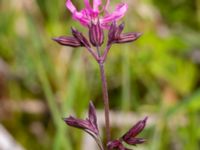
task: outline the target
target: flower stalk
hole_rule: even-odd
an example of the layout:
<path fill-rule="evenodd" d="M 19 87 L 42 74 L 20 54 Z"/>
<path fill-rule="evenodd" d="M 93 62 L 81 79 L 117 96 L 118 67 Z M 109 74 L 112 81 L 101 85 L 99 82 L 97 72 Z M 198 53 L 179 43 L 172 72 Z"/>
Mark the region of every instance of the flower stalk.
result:
<path fill-rule="evenodd" d="M 106 133 L 106 140 L 107 142 L 110 141 L 111 136 L 110 129 L 110 125 L 109 110 L 109 100 L 108 93 L 107 84 L 104 68 L 104 63 L 102 62 L 100 62 L 99 65 L 101 77 L 102 87 L 103 98 L 104 106 L 105 119 Z"/>
<path fill-rule="evenodd" d="M 88 27 L 88 32 L 89 38 L 86 37 L 80 32 L 74 28 L 71 29 L 72 33 L 72 36 L 61 36 L 52 39 L 63 46 L 78 47 L 85 47 L 87 51 L 91 54 L 98 64 L 99 66 L 101 81 L 103 102 L 104 106 L 105 124 L 106 139 L 106 143 L 104 145 L 100 137 L 97 121 L 96 110 L 91 100 L 89 106 L 88 117 L 85 119 L 79 119 L 72 116 L 64 119 L 65 123 L 70 126 L 80 129 L 92 136 L 98 146 L 100 150 L 129 150 L 124 143 L 131 145 L 143 144 L 146 140 L 142 138 L 135 137 L 144 129 L 146 125 L 147 117 L 137 123 L 126 133 L 121 137 L 115 140 L 111 140 L 110 120 L 109 111 L 110 113 L 108 91 L 107 82 L 104 65 L 108 54 L 113 44 L 120 44 L 132 42 L 138 39 L 141 35 L 140 33 L 136 32 L 123 33 L 124 25 L 126 24 L 122 23 L 118 26 L 116 21 L 122 18 L 127 10 L 128 6 L 124 3 L 118 4 L 114 12 L 110 13 L 107 10 L 111 0 L 107 0 L 105 6 L 102 6 L 103 9 L 100 11 L 98 6 L 102 5 L 102 0 L 93 0 L 93 8 L 91 5 L 89 0 L 84 0 L 84 2 L 86 7 L 79 12 L 70 0 L 66 0 L 66 6 L 72 14 L 74 19 L 80 22 L 84 26 Z M 102 53 L 100 49 L 104 42 L 104 31 L 108 29 L 108 39 L 106 45 L 106 47 Z M 105 14 L 104 16 L 100 16 L 100 14 Z M 96 51 L 92 49 L 96 47 Z"/>
<path fill-rule="evenodd" d="M 104 61 L 106 57 L 103 59 L 103 55 L 102 57 L 98 46 L 96 46 L 98 57 L 100 58 L 98 62 L 99 66 L 101 79 L 102 89 L 103 100 L 104 106 L 105 123 L 106 133 L 106 143 L 108 143 L 110 141 L 111 137 L 110 125 L 110 121 L 109 112 L 110 112 L 109 105 L 109 98 L 108 93 L 107 82 L 105 73 L 104 64 L 105 61 Z"/>

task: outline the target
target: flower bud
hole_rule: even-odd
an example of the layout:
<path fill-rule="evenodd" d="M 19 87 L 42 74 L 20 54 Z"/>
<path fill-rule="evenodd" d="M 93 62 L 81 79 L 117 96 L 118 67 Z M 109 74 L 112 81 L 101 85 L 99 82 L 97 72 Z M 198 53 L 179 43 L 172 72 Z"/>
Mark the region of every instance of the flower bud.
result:
<path fill-rule="evenodd" d="M 86 120 L 76 118 L 72 116 L 68 117 L 69 118 L 64 118 L 65 123 L 70 126 L 81 129 L 87 132 L 88 134 L 88 131 L 93 134 L 95 135 L 99 135 L 99 130 L 97 124 L 96 111 L 94 106 L 92 102 L 90 102 L 88 114 L 88 118 L 84 119 Z"/>
<path fill-rule="evenodd" d="M 88 114 L 88 118 L 93 126 L 94 126 L 97 131 L 98 131 L 97 119 L 96 115 L 96 111 L 93 103 L 91 102 L 93 101 L 90 101 Z"/>
<path fill-rule="evenodd" d="M 124 28 L 124 23 L 123 23 L 118 26 L 117 27 L 116 22 L 113 22 L 110 27 L 108 35 L 108 45 L 110 45 L 112 43 L 125 43 L 132 42 L 138 39 L 141 35 L 141 33 L 132 32 L 126 33 L 122 33 L 122 32 Z"/>
<path fill-rule="evenodd" d="M 146 117 L 142 120 L 141 120 L 137 123 L 126 133 L 121 137 L 118 139 L 111 141 L 110 140 L 107 144 L 107 148 L 109 149 L 126 150 L 131 150 L 128 148 L 126 148 L 127 143 L 129 145 L 137 146 L 135 145 L 140 144 L 141 144 L 145 142 L 146 142 L 146 140 L 142 138 L 137 138 L 136 136 L 144 129 L 148 118 Z"/>
<path fill-rule="evenodd" d="M 125 24 L 123 23 L 119 25 L 116 29 L 115 35 L 115 39 L 119 39 L 122 32 L 124 28 Z"/>
<path fill-rule="evenodd" d="M 142 143 L 146 142 L 146 140 L 142 138 L 133 138 L 133 137 L 125 141 L 127 144 L 132 145 L 142 144 Z"/>
<path fill-rule="evenodd" d="M 82 44 L 86 47 L 90 47 L 90 45 L 87 39 L 82 33 L 78 31 L 74 28 L 72 28 L 72 33 L 75 38 Z"/>
<path fill-rule="evenodd" d="M 115 35 L 117 28 L 116 22 L 115 21 L 111 24 L 108 34 L 108 45 L 112 43 L 114 41 L 115 37 Z"/>
<path fill-rule="evenodd" d="M 132 127 L 128 132 L 124 134 L 122 138 L 124 142 L 125 142 L 132 145 L 140 144 L 145 142 L 145 139 L 140 138 L 136 138 L 137 135 L 142 132 L 146 125 L 146 124 L 148 117 L 146 117 L 142 120 L 141 120 Z"/>
<path fill-rule="evenodd" d="M 121 34 L 119 38 L 117 40 L 116 38 L 116 43 L 125 43 L 132 42 L 138 39 L 141 35 L 141 33 L 133 32 L 129 32 L 131 33 L 125 33 Z"/>
<path fill-rule="evenodd" d="M 90 42 L 91 42 L 93 46 L 101 46 L 103 44 L 104 38 L 104 33 L 102 27 L 101 28 L 100 24 L 98 20 L 96 24 L 92 22 L 90 26 L 89 27 L 89 34 Z"/>
<path fill-rule="evenodd" d="M 66 46 L 75 47 L 79 47 L 84 45 L 80 42 L 74 37 L 73 37 L 62 36 L 58 37 L 52 39 L 62 45 Z"/>
<path fill-rule="evenodd" d="M 109 141 L 107 144 L 107 148 L 110 150 L 116 149 L 119 150 L 131 150 L 126 148 L 125 148 L 120 140 L 112 140 L 114 141 Z"/>
<path fill-rule="evenodd" d="M 86 120 L 83 120 L 75 118 L 72 116 L 71 116 L 67 118 L 64 118 L 64 120 L 66 123 L 67 124 L 70 126 L 72 126 L 80 129 L 84 129 L 85 131 L 85 129 L 92 130 L 91 127 L 90 123 Z"/>

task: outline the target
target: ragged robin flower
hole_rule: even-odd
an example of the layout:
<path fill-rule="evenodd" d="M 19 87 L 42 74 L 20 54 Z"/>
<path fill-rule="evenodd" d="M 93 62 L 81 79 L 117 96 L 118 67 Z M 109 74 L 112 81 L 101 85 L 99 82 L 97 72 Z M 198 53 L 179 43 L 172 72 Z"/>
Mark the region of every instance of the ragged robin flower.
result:
<path fill-rule="evenodd" d="M 103 7 L 102 5 L 102 1 L 100 0 L 93 0 L 93 4 L 91 5 L 89 0 L 84 0 L 85 8 L 80 11 L 78 11 L 76 7 L 73 4 L 71 0 L 67 0 L 66 2 L 66 6 L 72 14 L 74 19 L 78 21 L 83 25 L 88 27 L 92 24 L 91 23 L 95 24 L 99 21 L 101 27 L 104 28 L 109 28 L 111 22 L 116 21 L 122 18 L 126 12 L 128 8 L 128 5 L 124 3 L 121 3 L 116 6 L 115 10 L 111 13 L 107 12 L 109 11 L 107 10 L 110 2 L 110 0 L 107 0 L 105 5 Z M 102 9 L 100 10 L 99 8 L 101 5 Z M 102 16 L 100 15 L 103 14 Z"/>

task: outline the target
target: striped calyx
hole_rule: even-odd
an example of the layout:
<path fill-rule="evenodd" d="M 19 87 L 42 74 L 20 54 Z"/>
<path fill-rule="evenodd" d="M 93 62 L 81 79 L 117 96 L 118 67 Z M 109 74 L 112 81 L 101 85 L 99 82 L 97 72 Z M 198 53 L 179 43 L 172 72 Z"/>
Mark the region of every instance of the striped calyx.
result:
<path fill-rule="evenodd" d="M 65 36 L 61 36 L 59 37 L 53 38 L 53 40 L 62 45 L 66 46 L 75 47 L 80 47 L 84 45 L 75 38 L 76 37 Z"/>
<path fill-rule="evenodd" d="M 98 20 L 97 23 L 95 23 L 91 22 L 91 25 L 89 27 L 89 38 L 92 45 L 96 47 L 97 46 L 99 47 L 103 44 L 104 40 L 104 34 L 103 29 L 100 24 Z"/>

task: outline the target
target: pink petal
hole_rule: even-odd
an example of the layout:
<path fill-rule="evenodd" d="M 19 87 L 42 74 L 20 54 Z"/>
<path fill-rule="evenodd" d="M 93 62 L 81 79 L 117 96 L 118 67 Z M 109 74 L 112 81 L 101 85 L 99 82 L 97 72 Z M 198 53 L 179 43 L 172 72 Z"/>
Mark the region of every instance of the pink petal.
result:
<path fill-rule="evenodd" d="M 73 15 L 73 18 L 81 23 L 82 25 L 87 26 L 88 26 L 88 25 L 90 21 L 90 19 L 89 19 L 86 11 L 88 10 L 83 10 L 80 12 L 78 12 L 76 8 L 71 1 L 72 0 L 67 0 L 66 2 L 66 6 Z"/>
<path fill-rule="evenodd" d="M 105 16 L 104 18 L 99 21 L 104 25 L 102 26 L 104 26 L 109 23 L 115 21 L 116 21 L 122 18 L 125 14 L 128 8 L 128 5 L 124 3 L 122 3 L 118 5 L 117 6 L 114 12 Z"/>
<path fill-rule="evenodd" d="M 107 9 L 110 3 L 110 0 L 107 0 L 106 3 L 105 7 L 104 5 L 104 10 L 107 11 Z"/>
<path fill-rule="evenodd" d="M 90 4 L 89 0 L 84 0 L 84 3 L 87 9 L 92 9 Z"/>
<path fill-rule="evenodd" d="M 66 7 L 72 12 L 70 13 L 74 13 L 76 10 L 77 12 L 77 10 L 71 1 L 72 0 L 67 0 L 66 3 Z"/>
<path fill-rule="evenodd" d="M 101 0 L 93 0 L 93 10 L 97 12 L 99 12 L 99 7 L 102 3 Z"/>
<path fill-rule="evenodd" d="M 90 18 L 88 18 L 88 17 L 84 15 L 83 11 L 79 12 L 77 12 L 73 13 L 73 18 L 81 23 L 82 25 L 87 26 L 88 26 L 90 22 Z"/>

